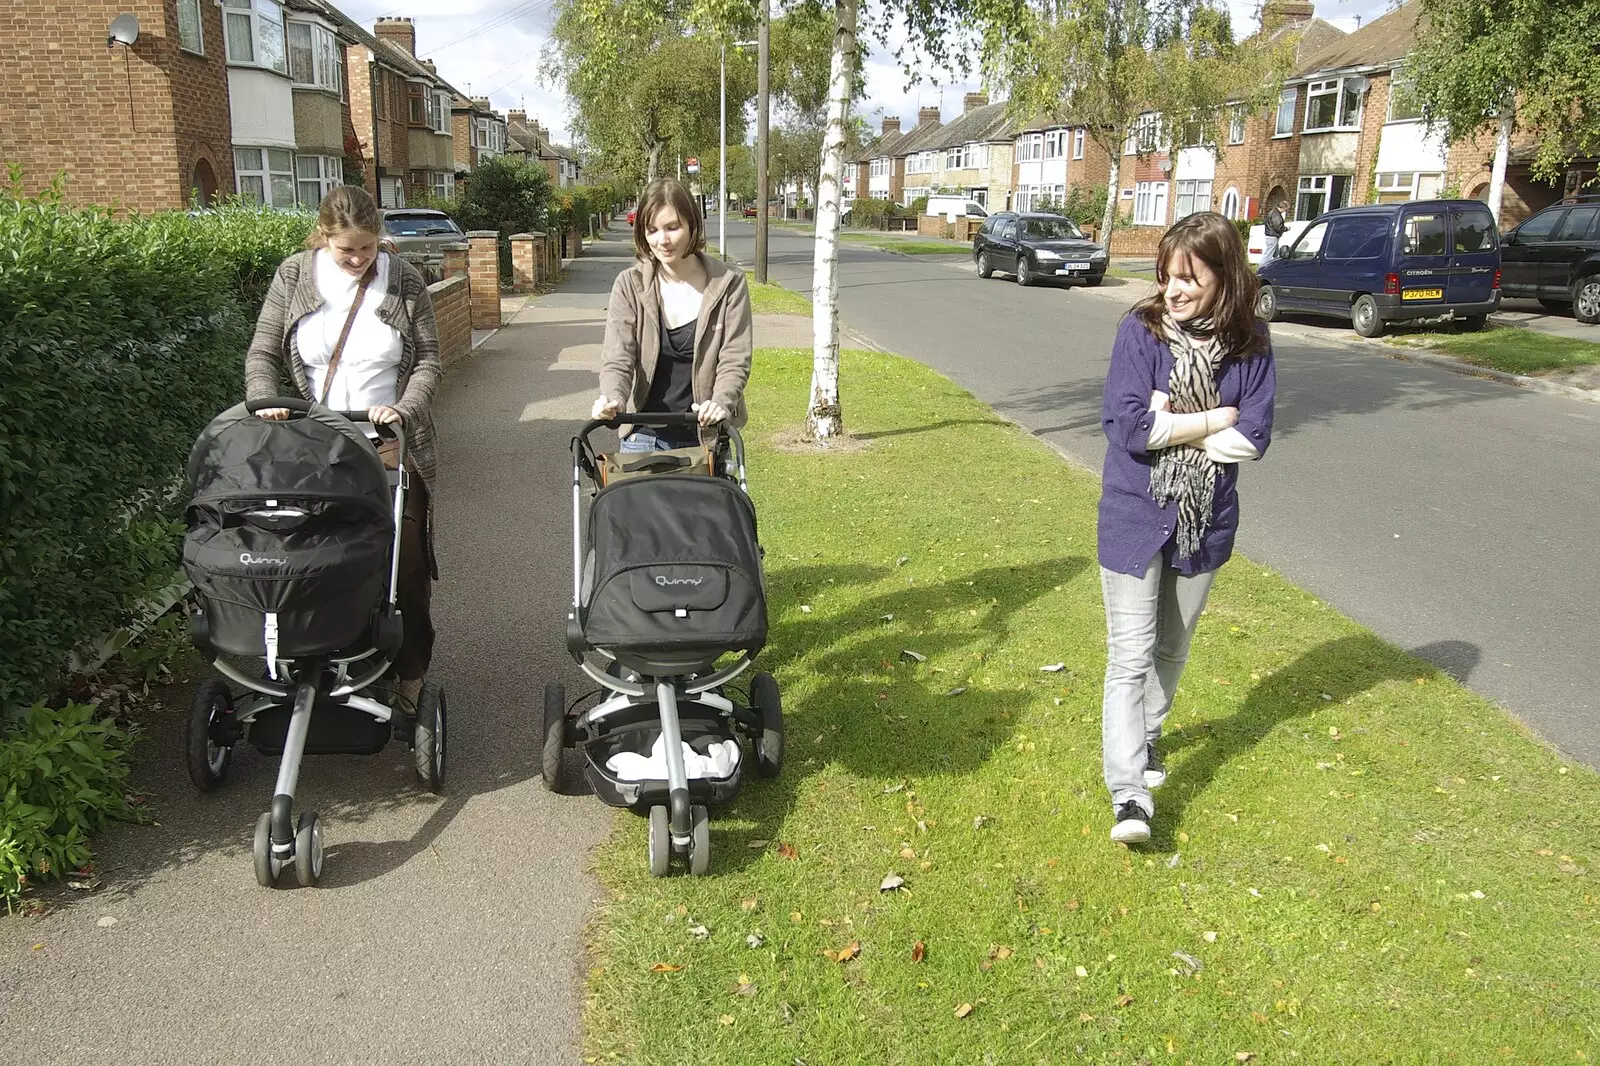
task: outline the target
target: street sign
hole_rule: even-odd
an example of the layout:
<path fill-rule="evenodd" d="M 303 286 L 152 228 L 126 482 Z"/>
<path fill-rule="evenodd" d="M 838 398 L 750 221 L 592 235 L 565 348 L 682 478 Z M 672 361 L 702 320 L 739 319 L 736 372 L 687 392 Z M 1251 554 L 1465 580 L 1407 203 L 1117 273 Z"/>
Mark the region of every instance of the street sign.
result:
<path fill-rule="evenodd" d="M 699 161 L 697 157 L 688 157 L 685 161 L 685 171 L 690 174 L 695 174 L 699 173 L 700 169 Z"/>

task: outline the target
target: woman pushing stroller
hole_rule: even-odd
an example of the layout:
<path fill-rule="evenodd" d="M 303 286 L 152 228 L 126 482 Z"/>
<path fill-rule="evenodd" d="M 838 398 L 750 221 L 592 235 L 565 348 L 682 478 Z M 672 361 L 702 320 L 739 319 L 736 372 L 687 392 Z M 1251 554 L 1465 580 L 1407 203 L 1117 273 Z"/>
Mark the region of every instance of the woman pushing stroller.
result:
<path fill-rule="evenodd" d="M 298 395 L 336 410 L 364 410 L 373 424 L 401 424 L 406 435 L 406 465 L 412 477 L 401 532 L 398 600 L 404 622 L 402 643 L 394 664 L 402 712 L 414 715 L 436 638 L 431 619 L 431 582 L 438 577 L 432 546 L 431 504 L 437 463 L 431 405 L 441 374 L 435 316 L 424 277 L 412 264 L 379 249 L 382 221 L 372 197 L 359 187 L 338 186 L 324 198 L 305 250 L 283 260 L 269 288 L 246 359 L 246 391 L 248 400 L 285 395 L 280 382 L 285 373 Z M 397 444 L 391 440 L 378 444 L 386 464 L 394 470 Z M 271 408 L 259 412 L 260 418 L 287 419 L 287 409 Z"/>
<path fill-rule="evenodd" d="M 637 211 L 633 237 L 636 262 L 617 277 L 610 295 L 600 378 L 600 393 L 591 412 L 595 419 L 611 419 L 626 411 L 697 415 L 698 428 L 621 426 L 623 452 L 651 452 L 711 443 L 722 421 L 741 428 L 746 418 L 743 396 L 751 365 L 752 317 L 748 288 L 742 272 L 704 254 L 703 222 L 691 194 L 678 181 L 662 178 L 646 188 Z"/>

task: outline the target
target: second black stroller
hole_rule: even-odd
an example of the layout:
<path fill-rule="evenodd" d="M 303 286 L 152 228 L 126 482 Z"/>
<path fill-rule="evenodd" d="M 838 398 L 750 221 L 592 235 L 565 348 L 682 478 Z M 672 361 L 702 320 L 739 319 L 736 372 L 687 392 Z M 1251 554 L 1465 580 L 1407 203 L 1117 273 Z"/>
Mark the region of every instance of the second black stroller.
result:
<path fill-rule="evenodd" d="M 404 435 L 398 426 L 376 426 L 377 433 L 399 439 L 398 471 L 390 471 L 356 420 L 366 422 L 366 412 L 339 412 L 295 398 L 274 398 L 237 405 L 215 418 L 198 437 L 186 469 L 191 490 L 182 563 L 198 594 L 201 609 L 192 617 L 192 640 L 225 677 L 251 693 L 236 703 L 227 681 L 212 679 L 199 685 L 187 732 L 187 766 L 195 786 L 206 792 L 222 784 L 235 745 L 247 737 L 262 754 L 282 756 L 271 808 L 257 819 L 253 844 L 254 876 L 267 888 L 292 864 L 300 885 L 314 885 L 321 875 L 324 851 L 318 815 L 308 811 L 293 819 L 294 794 L 305 754 L 373 754 L 396 737 L 412 746 L 416 772 L 424 787 L 439 791 L 444 773 L 446 708 L 443 685 L 426 681 L 414 708 L 401 706 L 381 682 L 401 644 L 403 622 L 396 600 L 400 538 L 407 484 Z M 286 408 L 293 417 L 280 422 L 260 419 L 255 411 Z M 244 670 L 224 656 L 258 660 L 260 665 Z"/>
<path fill-rule="evenodd" d="M 779 690 L 771 674 L 755 671 L 743 700 L 730 699 L 728 686 L 748 670 L 767 639 L 763 568 L 753 507 L 746 489 L 743 440 L 732 426 L 721 429 L 717 447 L 692 464 L 713 474 L 671 472 L 692 462 L 671 452 L 597 456 L 589 440 L 594 431 L 624 422 L 653 427 L 694 425 L 694 416 L 630 413 L 620 420 L 587 422 L 573 440 L 573 599 L 567 622 L 567 649 L 582 670 L 602 687 L 568 706 L 564 686 L 552 682 L 545 691 L 542 773 L 547 787 L 558 792 L 563 785 L 563 751 L 576 745 L 584 752 L 586 777 L 601 800 L 648 816 L 649 871 L 665 876 L 674 853 L 685 855 L 691 875 L 705 874 L 710 861 L 709 806 L 731 800 L 740 789 L 745 759 L 739 737 L 749 740 L 758 773 L 771 778 L 781 770 L 784 736 Z M 722 470 L 724 449 L 732 452 L 733 471 Z M 586 480 L 595 486 L 585 519 Z M 579 714 L 576 707 L 592 698 L 597 701 Z"/>

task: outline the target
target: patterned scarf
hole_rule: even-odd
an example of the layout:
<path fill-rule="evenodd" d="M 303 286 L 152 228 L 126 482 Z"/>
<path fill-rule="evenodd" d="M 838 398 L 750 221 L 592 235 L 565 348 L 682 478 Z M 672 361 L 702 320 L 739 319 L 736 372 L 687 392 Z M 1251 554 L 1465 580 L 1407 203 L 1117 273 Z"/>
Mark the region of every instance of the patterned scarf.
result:
<path fill-rule="evenodd" d="M 1211 518 L 1217 467 L 1199 443 L 1161 449 L 1151 470 L 1150 493 L 1159 504 L 1177 501 L 1176 558 L 1187 559 L 1197 554 Z M 1197 319 L 1181 324 L 1165 313 L 1162 326 L 1175 361 L 1168 386 L 1170 412 L 1195 414 L 1221 406 L 1216 375 L 1225 353 L 1209 319 Z"/>

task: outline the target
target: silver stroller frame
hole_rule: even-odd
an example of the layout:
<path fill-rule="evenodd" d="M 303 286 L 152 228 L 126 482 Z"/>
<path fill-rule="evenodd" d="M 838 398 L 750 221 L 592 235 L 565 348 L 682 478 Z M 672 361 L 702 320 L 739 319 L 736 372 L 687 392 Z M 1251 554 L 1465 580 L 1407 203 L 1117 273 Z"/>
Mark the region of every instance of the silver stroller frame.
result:
<path fill-rule="evenodd" d="M 392 723 L 396 712 L 390 705 L 363 693 L 388 673 L 403 630 L 398 601 L 399 558 L 406 496 L 409 486 L 405 434 L 399 424 L 375 425 L 380 435 L 392 436 L 398 443 L 397 470 L 391 471 L 393 536 L 387 590 L 372 648 L 353 656 L 294 660 L 277 657 L 277 615 L 265 615 L 266 678 L 253 677 L 216 654 L 210 656 L 218 673 L 255 694 L 223 714 L 207 714 L 203 769 L 193 765 L 198 746 L 191 740 L 191 775 L 202 788 L 215 788 L 225 772 L 233 744 L 243 738 L 246 728 L 266 711 L 289 703 L 291 709 L 270 810 L 257 821 L 253 852 L 255 874 L 263 887 L 272 887 L 282 870 L 293 863 L 301 885 L 315 884 L 322 870 L 323 846 L 316 812 L 303 813 L 296 825 L 293 815 L 295 792 L 311 726 L 313 707 L 331 705 L 364 714 L 379 723 Z M 410 738 L 415 749 L 419 739 L 427 739 L 427 767 L 418 749 L 417 772 L 425 785 L 437 792 L 443 772 L 444 714 L 442 689 L 435 688 L 421 696 L 415 716 L 421 722 L 421 703 L 431 703 L 427 738 Z M 246 408 L 252 414 L 275 407 L 305 413 L 314 405 L 299 398 L 278 397 L 250 401 Z M 209 651 L 203 617 L 197 616 L 194 637 L 196 646 Z M 367 411 L 334 411 L 352 422 L 371 424 Z M 201 725 L 198 702 L 191 732 Z"/>
<path fill-rule="evenodd" d="M 658 877 L 666 872 L 669 851 L 688 854 L 691 873 L 703 873 L 709 864 L 709 828 L 705 809 L 693 801 L 683 755 L 679 708 L 687 703 L 706 708 L 756 738 L 759 771 L 765 776 L 776 776 L 778 765 L 761 758 L 762 716 L 755 710 L 738 706 L 720 690 L 752 667 L 754 656 L 746 651 L 736 662 L 709 673 L 695 673 L 704 657 L 684 662 L 684 673 L 644 675 L 608 652 L 588 645 L 579 620 L 585 590 L 583 524 L 583 457 L 589 435 L 601 428 L 615 429 L 630 423 L 655 427 L 697 425 L 694 416 L 634 412 L 617 419 L 587 421 L 573 440 L 572 494 L 573 596 L 567 619 L 567 649 L 583 673 L 600 686 L 605 698 L 568 721 L 564 698 L 546 695 L 545 781 L 554 790 L 560 778 L 559 751 L 576 737 L 597 736 L 607 721 L 653 704 L 657 707 L 667 772 L 668 804 L 651 808 L 651 869 Z M 736 428 L 725 423 L 718 430 L 728 441 L 733 478 L 741 491 L 748 495 L 744 443 Z M 755 676 L 771 690 L 772 713 L 778 715 L 776 684 L 760 671 Z M 560 712 L 564 726 L 559 733 L 551 733 L 551 715 Z M 598 665 L 586 655 L 591 651 L 612 661 Z M 781 728 L 774 757 L 781 761 Z M 552 764 L 552 747 L 558 753 Z"/>

